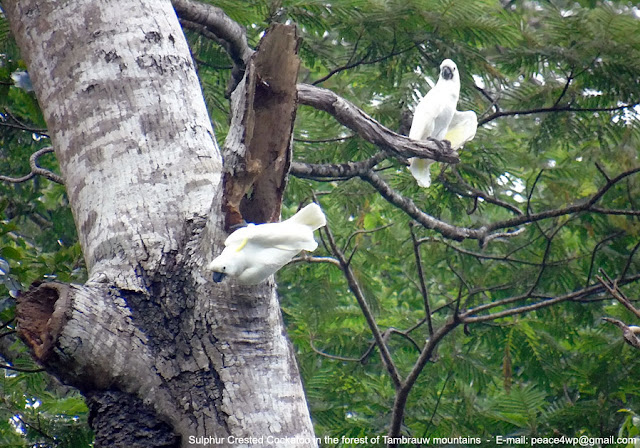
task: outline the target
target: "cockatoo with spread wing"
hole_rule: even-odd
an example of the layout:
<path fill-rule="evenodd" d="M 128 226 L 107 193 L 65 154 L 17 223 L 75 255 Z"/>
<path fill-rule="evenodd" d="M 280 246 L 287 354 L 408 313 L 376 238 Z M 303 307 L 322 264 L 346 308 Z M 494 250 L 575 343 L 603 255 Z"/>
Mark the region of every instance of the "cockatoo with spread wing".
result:
<path fill-rule="evenodd" d="M 477 117 L 474 111 L 460 112 L 456 110 L 460 91 L 460 82 L 459 73 L 456 65 L 451 59 L 446 59 L 441 63 L 439 78 L 435 86 L 424 96 L 416 107 L 410 131 L 409 138 L 416 140 L 424 140 L 431 138 L 439 140 L 449 140 L 453 149 L 458 149 L 475 136 L 477 125 Z M 430 166 L 434 161 L 426 159 L 410 158 L 410 170 L 420 187 L 429 187 L 431 183 L 430 172 Z"/>
<path fill-rule="evenodd" d="M 234 277 L 240 285 L 256 285 L 266 279 L 292 260 L 301 250 L 314 251 L 318 244 L 314 239 L 313 232 L 326 224 L 326 217 L 317 203 L 311 203 L 286 220 L 278 223 L 250 224 L 235 231 L 226 239 L 224 251 L 209 264 L 208 268 L 213 272 L 213 279 L 217 284 L 226 276 Z"/>

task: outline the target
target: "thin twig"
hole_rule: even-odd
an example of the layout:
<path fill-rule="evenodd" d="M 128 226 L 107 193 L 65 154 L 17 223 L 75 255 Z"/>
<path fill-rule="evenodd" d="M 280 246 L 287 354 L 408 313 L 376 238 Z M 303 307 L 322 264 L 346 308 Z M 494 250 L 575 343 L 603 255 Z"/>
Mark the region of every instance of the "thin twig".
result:
<path fill-rule="evenodd" d="M 600 284 L 596 284 L 557 297 L 538 295 L 529 296 L 522 295 L 499 300 L 470 309 L 460 315 L 460 320 L 464 323 L 476 323 L 489 321 L 517 314 L 521 314 L 532 311 L 548 307 L 561 302 L 568 301 L 579 300 L 589 296 L 603 292 L 606 288 Z M 486 315 L 476 316 L 477 313 L 492 308 L 507 305 L 514 302 L 527 299 L 532 298 L 545 299 L 530 305 L 526 305 Z M 627 284 L 640 280 L 640 274 L 635 276 L 619 280 L 618 283 Z"/>
<path fill-rule="evenodd" d="M 348 284 L 360 307 L 369 326 L 379 350 L 384 364 L 396 389 L 401 386 L 402 380 L 389 351 L 371 310 L 365 298 L 359 283 L 356 278 L 343 252 L 339 249 L 332 233 L 328 225 L 324 227 L 324 232 L 327 238 L 331 250 L 340 263 L 342 269 Z"/>
<path fill-rule="evenodd" d="M 522 115 L 527 115 L 544 113 L 563 112 L 612 112 L 637 107 L 640 103 L 635 103 L 612 107 L 590 108 L 583 108 L 567 106 L 561 106 L 541 108 L 537 108 L 525 110 L 505 111 L 498 111 L 479 121 L 477 126 L 481 126 L 500 117 Z"/>
<path fill-rule="evenodd" d="M 640 310 L 634 307 L 633 305 L 622 291 L 619 289 L 618 280 L 612 280 L 606 273 L 603 269 L 599 269 L 602 276 L 598 275 L 596 278 L 606 289 L 609 293 L 613 297 L 630 311 L 636 315 L 640 320 Z"/>
<path fill-rule="evenodd" d="M 45 371 L 45 368 L 31 369 L 16 367 L 4 364 L 0 364 L 0 369 L 4 369 L 23 373 L 35 373 Z"/>
<path fill-rule="evenodd" d="M 326 358 L 346 362 L 354 362 L 363 363 L 366 358 L 370 355 L 376 344 L 372 342 L 367 349 L 360 358 L 345 357 L 337 355 L 329 354 L 315 347 L 312 337 L 309 341 L 311 349 L 316 353 Z"/>
<path fill-rule="evenodd" d="M 434 331 L 432 321 L 428 294 L 428 290 L 426 285 L 424 273 L 423 271 L 420 250 L 420 245 L 414 231 L 414 224 L 411 222 L 409 226 L 412 239 L 414 253 L 422 297 L 423 297 L 423 301 L 425 313 L 425 318 L 428 327 L 429 335 L 433 336 Z"/>
<path fill-rule="evenodd" d="M 52 147 L 45 147 L 35 152 L 30 156 L 29 161 L 31 169 L 30 173 L 21 177 L 13 177 L 0 175 L 0 181 L 3 181 L 13 183 L 20 183 L 31 179 L 36 175 L 42 176 L 52 181 L 60 184 L 64 184 L 63 179 L 59 176 L 51 171 L 40 167 L 37 163 L 38 158 L 43 155 L 54 151 Z"/>

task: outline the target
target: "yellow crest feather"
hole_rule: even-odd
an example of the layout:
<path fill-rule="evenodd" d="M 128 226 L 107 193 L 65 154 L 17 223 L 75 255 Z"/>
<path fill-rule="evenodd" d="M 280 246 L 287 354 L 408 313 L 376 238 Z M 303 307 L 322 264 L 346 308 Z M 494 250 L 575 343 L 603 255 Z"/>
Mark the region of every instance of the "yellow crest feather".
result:
<path fill-rule="evenodd" d="M 238 252 L 244 248 L 248 242 L 248 238 L 245 238 L 243 242 L 237 247 L 235 251 Z"/>

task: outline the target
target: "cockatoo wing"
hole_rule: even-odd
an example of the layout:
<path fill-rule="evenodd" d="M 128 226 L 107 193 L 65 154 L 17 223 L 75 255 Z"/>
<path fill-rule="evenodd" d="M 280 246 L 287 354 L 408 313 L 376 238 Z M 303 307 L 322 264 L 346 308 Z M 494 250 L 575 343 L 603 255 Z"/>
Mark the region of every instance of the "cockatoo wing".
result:
<path fill-rule="evenodd" d="M 450 141 L 453 150 L 459 149 L 467 142 L 474 138 L 477 130 L 478 122 L 476 113 L 473 111 L 456 111 L 454 114 L 444 139 Z"/>
<path fill-rule="evenodd" d="M 435 119 L 439 112 L 439 109 L 437 101 L 437 95 L 433 93 L 435 88 L 433 88 L 421 100 L 416 107 L 413 118 L 409 134 L 409 138 L 416 140 L 424 140 L 433 134 L 435 123 Z"/>
<path fill-rule="evenodd" d="M 409 135 L 409 138 L 416 140 L 424 140 L 437 134 L 442 133 L 442 129 L 436 129 L 436 123 L 440 124 L 443 121 L 436 118 L 443 113 L 443 103 L 436 89 L 437 85 L 428 92 L 426 96 L 421 99 L 415 111 Z M 425 188 L 430 186 L 431 182 L 429 166 L 434 162 L 426 159 L 410 158 L 410 171 L 420 186 Z"/>
<path fill-rule="evenodd" d="M 248 232 L 242 232 L 246 238 L 236 238 L 224 249 L 222 254 L 210 264 L 209 268 L 216 272 L 221 272 L 235 277 L 239 284 L 251 285 L 260 283 L 291 261 L 293 257 L 303 249 L 310 250 L 317 248 L 317 244 L 313 238 L 313 231 L 308 227 L 295 224 L 286 225 L 283 221 L 282 223 L 264 224 L 255 226 Z"/>
<path fill-rule="evenodd" d="M 257 225 L 252 224 L 237 230 L 229 236 L 225 242 L 225 246 L 234 249 L 239 252 L 245 246 L 249 243 L 257 247 L 267 248 L 274 247 L 285 250 L 314 250 L 317 246 L 313 236 L 313 230 L 307 226 L 284 221 L 279 223 L 272 223 Z"/>

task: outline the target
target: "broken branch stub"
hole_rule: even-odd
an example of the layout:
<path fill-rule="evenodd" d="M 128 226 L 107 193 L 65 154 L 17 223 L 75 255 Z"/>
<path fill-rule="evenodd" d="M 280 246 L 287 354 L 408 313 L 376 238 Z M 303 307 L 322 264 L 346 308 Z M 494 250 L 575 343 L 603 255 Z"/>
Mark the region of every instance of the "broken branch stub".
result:
<path fill-rule="evenodd" d="M 248 62 L 245 76 L 232 95 L 232 119 L 230 129 L 223 149 L 224 167 L 224 195 L 223 210 L 225 214 L 225 225 L 227 229 L 244 221 L 256 223 L 274 222 L 279 221 L 282 197 L 286 184 L 286 178 L 291 161 L 291 143 L 297 103 L 297 92 L 296 83 L 300 61 L 297 55 L 300 40 L 295 26 L 275 24 L 267 31 L 257 50 Z"/>

